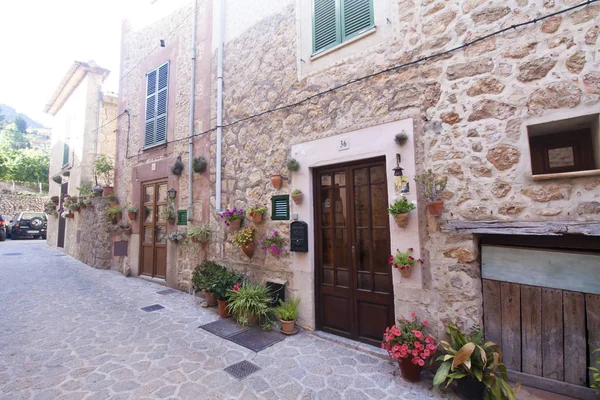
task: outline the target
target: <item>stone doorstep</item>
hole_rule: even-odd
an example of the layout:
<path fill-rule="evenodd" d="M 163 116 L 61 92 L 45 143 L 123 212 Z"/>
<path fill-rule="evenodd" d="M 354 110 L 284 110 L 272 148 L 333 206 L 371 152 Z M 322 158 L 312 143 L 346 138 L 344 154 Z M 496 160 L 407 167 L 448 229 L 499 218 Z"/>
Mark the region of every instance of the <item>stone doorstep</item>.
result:
<path fill-rule="evenodd" d="M 355 350 L 374 356 L 384 359 L 388 360 L 389 358 L 387 352 L 383 349 L 363 343 L 357 341 L 332 334 L 321 331 L 305 331 L 306 333 L 317 337 L 343 346 Z"/>

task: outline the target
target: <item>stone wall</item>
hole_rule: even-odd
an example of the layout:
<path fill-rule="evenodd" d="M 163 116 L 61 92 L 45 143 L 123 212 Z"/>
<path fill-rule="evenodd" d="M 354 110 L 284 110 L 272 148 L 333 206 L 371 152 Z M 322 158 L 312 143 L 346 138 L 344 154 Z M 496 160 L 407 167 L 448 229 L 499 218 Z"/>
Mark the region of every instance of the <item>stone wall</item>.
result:
<path fill-rule="evenodd" d="M 49 200 L 47 196 L 39 196 L 31 194 L 17 193 L 13 193 L 9 190 L 2 189 L 0 192 L 0 213 L 8 222 L 18 211 L 35 211 L 44 212 L 44 203 Z"/>

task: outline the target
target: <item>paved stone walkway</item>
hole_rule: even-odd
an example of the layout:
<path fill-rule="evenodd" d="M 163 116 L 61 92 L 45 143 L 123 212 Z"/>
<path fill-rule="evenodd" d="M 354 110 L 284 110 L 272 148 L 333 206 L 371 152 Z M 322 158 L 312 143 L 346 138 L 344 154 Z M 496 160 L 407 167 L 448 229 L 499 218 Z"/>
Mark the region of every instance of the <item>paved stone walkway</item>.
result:
<path fill-rule="evenodd" d="M 7 241 L 0 244 L 0 399 L 143 399 L 147 398 L 192 399 L 349 399 L 419 399 L 448 396 L 432 393 L 428 383 L 409 384 L 397 375 L 396 368 L 388 361 L 303 333 L 289 338 L 258 354 L 202 330 L 198 326 L 218 318 L 213 310 L 200 309 L 194 297 L 180 292 L 164 295 L 156 294 L 165 287 L 136 278 L 126 278 L 114 271 L 95 270 L 47 246 L 41 241 Z M 241 360 L 248 360 L 260 366 L 261 370 L 239 382 L 222 369 Z M 140 307 L 161 303 L 165 309 L 149 313 L 143 312 Z M 5 253 L 23 253 L 11 257 Z"/>

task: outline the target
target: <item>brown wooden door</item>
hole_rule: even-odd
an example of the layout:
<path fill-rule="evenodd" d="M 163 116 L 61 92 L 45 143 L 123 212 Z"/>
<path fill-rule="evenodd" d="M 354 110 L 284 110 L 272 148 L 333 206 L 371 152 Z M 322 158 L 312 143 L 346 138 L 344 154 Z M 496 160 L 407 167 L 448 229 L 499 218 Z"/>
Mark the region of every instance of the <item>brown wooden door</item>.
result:
<path fill-rule="evenodd" d="M 65 243 L 65 239 L 66 219 L 59 215 L 58 222 L 57 243 L 57 247 L 64 248 Z M 64 195 L 68 193 L 68 182 L 61 184 L 60 201 L 60 207 L 63 208 L 64 206 Z"/>
<path fill-rule="evenodd" d="M 167 221 L 162 215 L 167 205 L 167 181 L 144 183 L 142 186 L 142 192 L 143 206 L 141 212 L 141 255 L 140 266 L 141 264 L 141 275 L 165 279 L 166 275 L 166 247 Z"/>
<path fill-rule="evenodd" d="M 388 259 L 390 251 L 390 239 L 387 209 L 387 191 L 385 159 L 330 167 L 315 171 L 315 227 L 317 314 L 317 325 L 321 330 L 379 346 L 386 327 L 394 323 L 392 279 Z"/>

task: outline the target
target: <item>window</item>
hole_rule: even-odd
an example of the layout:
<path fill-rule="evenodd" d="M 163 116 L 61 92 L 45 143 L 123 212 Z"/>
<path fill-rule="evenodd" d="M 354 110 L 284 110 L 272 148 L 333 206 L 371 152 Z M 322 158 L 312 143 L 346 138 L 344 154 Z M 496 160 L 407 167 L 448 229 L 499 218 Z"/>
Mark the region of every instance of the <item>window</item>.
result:
<path fill-rule="evenodd" d="M 371 0 L 313 0 L 313 52 L 317 53 L 333 47 L 358 35 L 374 26 L 373 4 Z"/>
<path fill-rule="evenodd" d="M 62 167 L 65 167 L 69 162 L 69 154 L 70 150 L 69 148 L 69 144 L 65 142 L 64 144 L 63 153 L 63 158 Z"/>
<path fill-rule="evenodd" d="M 290 215 L 289 200 L 289 195 L 280 195 L 278 196 L 274 196 L 271 198 L 272 202 L 272 213 L 271 220 L 289 220 Z"/>
<path fill-rule="evenodd" d="M 161 144 L 166 142 L 167 134 L 167 119 L 168 97 L 169 64 L 168 62 L 147 74 L 146 79 L 147 94 L 146 99 L 145 125 L 144 146 L 146 148 Z"/>
<path fill-rule="evenodd" d="M 598 114 L 590 115 L 528 126 L 528 131 L 532 169 L 532 173 L 537 176 L 553 174 L 595 170 L 600 168 L 600 144 L 598 128 Z"/>

